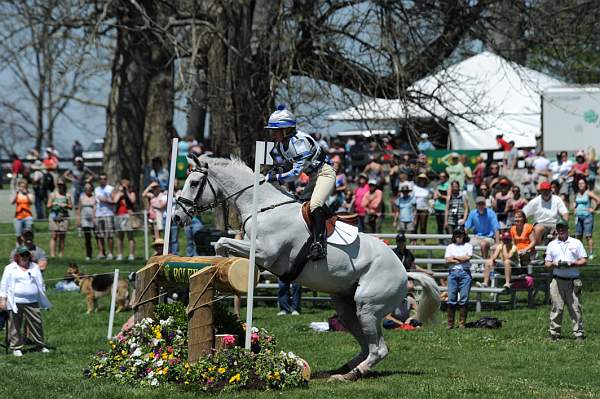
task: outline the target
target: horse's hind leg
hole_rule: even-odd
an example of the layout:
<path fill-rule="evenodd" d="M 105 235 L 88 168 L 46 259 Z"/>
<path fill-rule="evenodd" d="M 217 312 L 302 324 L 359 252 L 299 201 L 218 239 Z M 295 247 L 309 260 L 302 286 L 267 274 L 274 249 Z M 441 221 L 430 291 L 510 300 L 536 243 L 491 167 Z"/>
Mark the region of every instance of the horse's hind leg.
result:
<path fill-rule="evenodd" d="M 383 338 L 382 325 L 382 320 L 385 315 L 391 312 L 400 305 L 406 294 L 406 273 L 389 273 L 386 279 L 381 279 L 381 274 L 387 271 L 372 265 L 371 270 L 361 277 L 354 298 L 356 305 L 356 315 L 368 348 L 368 356 L 348 373 L 342 376 L 332 376 L 335 380 L 353 381 L 369 372 L 373 367 L 387 356 L 388 349 Z"/>
<path fill-rule="evenodd" d="M 362 328 L 357 316 L 356 305 L 353 298 L 332 295 L 333 304 L 336 310 L 338 316 L 344 325 L 357 341 L 359 343 L 361 350 L 356 356 L 337 370 L 331 372 L 331 374 L 346 373 L 350 371 L 367 358 L 369 351 L 367 340 L 363 333 Z"/>

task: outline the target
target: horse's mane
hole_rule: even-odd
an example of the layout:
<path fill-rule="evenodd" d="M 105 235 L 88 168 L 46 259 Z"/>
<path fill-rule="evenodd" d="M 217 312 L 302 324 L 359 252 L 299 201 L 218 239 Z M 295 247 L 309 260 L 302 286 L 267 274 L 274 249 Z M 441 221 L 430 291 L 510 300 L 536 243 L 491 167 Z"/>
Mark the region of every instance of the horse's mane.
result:
<path fill-rule="evenodd" d="M 208 162 L 209 166 L 224 167 L 228 167 L 226 168 L 232 167 L 247 172 L 252 173 L 252 169 L 240 158 L 237 156 L 233 155 L 229 158 L 216 158 L 203 155 L 200 159 L 204 161 Z"/>
<path fill-rule="evenodd" d="M 231 154 L 230 158 L 214 157 L 204 155 L 200 157 L 200 160 L 208 162 L 210 170 L 211 166 L 227 168 L 235 168 L 253 175 L 253 170 L 239 157 Z M 270 186 L 283 194 L 293 199 L 293 197 L 284 187 L 275 184 Z"/>

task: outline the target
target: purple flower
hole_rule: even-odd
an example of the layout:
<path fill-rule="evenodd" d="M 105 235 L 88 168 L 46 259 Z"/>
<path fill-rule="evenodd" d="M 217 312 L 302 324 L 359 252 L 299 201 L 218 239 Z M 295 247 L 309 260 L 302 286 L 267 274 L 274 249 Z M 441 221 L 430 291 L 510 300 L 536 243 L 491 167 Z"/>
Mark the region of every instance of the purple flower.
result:
<path fill-rule="evenodd" d="M 126 367 L 124 366 L 120 366 L 119 369 L 121 372 L 125 372 L 126 371 Z"/>

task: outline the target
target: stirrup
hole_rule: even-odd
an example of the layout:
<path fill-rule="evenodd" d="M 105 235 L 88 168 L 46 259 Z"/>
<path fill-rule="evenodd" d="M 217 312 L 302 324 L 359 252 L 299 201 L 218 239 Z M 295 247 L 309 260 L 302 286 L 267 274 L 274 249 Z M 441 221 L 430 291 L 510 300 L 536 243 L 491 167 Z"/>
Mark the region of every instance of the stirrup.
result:
<path fill-rule="evenodd" d="M 326 257 L 327 253 L 326 248 L 320 241 L 314 241 L 311 245 L 310 247 L 309 256 L 310 259 L 315 260 L 321 259 Z"/>

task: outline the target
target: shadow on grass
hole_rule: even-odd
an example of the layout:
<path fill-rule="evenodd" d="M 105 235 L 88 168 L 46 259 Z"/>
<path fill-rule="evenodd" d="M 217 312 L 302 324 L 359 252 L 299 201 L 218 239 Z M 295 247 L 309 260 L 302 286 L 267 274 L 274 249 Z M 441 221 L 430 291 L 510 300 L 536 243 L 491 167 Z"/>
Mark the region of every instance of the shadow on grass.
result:
<path fill-rule="evenodd" d="M 385 371 L 370 371 L 367 375 L 362 377 L 362 379 L 371 379 L 387 377 L 400 375 L 413 376 L 421 376 L 427 374 L 424 372 L 411 370 L 413 371 L 391 370 L 387 370 Z M 330 370 L 328 371 L 318 371 L 312 374 L 311 379 L 327 379 L 332 375 Z"/>

